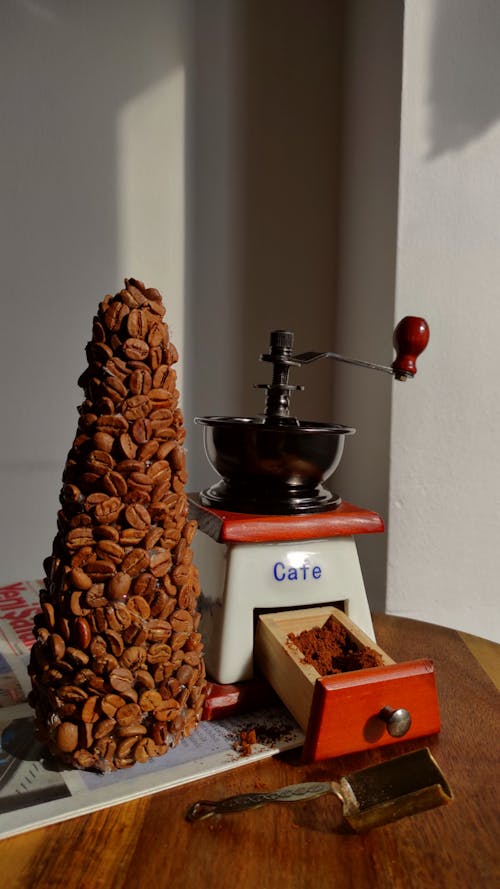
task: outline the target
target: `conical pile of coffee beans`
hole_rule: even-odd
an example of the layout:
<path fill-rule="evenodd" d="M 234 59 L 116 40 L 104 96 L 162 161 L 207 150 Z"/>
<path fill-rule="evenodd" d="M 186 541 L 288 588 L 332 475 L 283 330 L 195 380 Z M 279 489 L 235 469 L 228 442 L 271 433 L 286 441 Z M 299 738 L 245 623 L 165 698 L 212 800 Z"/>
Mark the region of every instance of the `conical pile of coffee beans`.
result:
<path fill-rule="evenodd" d="M 134 279 L 125 279 L 125 288 L 113 297 L 108 294 L 99 306 L 87 350 L 88 366 L 78 381 L 84 390 L 77 432 L 64 469 L 57 531 L 51 556 L 44 562 L 46 577 L 40 595 L 41 614 L 35 619 L 35 639 L 29 668 L 32 682 L 31 703 L 35 710 L 38 737 L 47 742 L 50 750 L 68 765 L 102 771 L 124 768 L 162 754 L 191 732 L 200 720 L 206 685 L 197 607 L 199 583 L 190 545 L 197 525 L 187 518 L 184 426 L 173 367 L 178 357 L 163 319 L 165 313 L 160 292 Z"/>

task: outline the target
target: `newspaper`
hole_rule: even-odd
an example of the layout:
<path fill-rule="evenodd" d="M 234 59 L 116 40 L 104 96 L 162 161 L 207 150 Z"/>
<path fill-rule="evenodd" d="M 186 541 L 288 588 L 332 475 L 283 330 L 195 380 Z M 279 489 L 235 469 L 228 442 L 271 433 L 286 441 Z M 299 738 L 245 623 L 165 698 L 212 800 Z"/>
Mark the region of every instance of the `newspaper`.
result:
<path fill-rule="evenodd" d="M 26 701 L 30 686 L 27 668 L 32 639 L 33 617 L 39 609 L 38 596 L 39 582 L 21 581 L 0 588 L 0 839 L 191 782 L 262 759 L 302 745 L 304 735 L 286 709 L 276 706 L 213 722 L 202 722 L 195 732 L 162 757 L 105 775 L 73 769 L 65 769 L 54 761 L 34 736 L 32 710 Z M 237 747 L 241 732 L 262 725 L 267 730 L 257 733 L 258 741 L 244 757 Z M 197 795 L 193 789 L 193 802 Z"/>

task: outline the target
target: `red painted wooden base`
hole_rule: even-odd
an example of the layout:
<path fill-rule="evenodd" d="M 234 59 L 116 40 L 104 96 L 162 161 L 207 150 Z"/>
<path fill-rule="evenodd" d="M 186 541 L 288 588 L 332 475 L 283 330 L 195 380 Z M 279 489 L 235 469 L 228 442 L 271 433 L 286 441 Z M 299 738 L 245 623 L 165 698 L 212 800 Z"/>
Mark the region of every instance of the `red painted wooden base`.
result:
<path fill-rule="evenodd" d="M 270 706 L 279 702 L 278 697 L 266 680 L 259 678 L 255 678 L 248 681 L 234 684 L 224 684 L 210 683 L 202 716 L 202 720 L 211 721 L 252 711 L 262 707 Z"/>
<path fill-rule="evenodd" d="M 333 537 L 382 532 L 384 528 L 383 520 L 377 513 L 343 501 L 335 510 L 301 515 L 273 516 L 236 513 L 209 508 L 202 505 L 198 494 L 188 494 L 190 517 L 197 520 L 200 530 L 217 541 L 223 543 L 247 543 L 270 542 L 311 539 L 321 539 Z"/>

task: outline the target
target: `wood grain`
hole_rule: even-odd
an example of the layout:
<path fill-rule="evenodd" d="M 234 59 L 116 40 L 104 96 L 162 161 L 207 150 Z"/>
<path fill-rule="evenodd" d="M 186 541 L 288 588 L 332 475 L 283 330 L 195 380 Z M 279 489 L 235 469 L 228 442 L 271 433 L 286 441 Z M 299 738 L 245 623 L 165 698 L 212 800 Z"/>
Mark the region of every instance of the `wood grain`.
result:
<path fill-rule="evenodd" d="M 497 690 L 457 631 L 385 615 L 374 620 L 379 645 L 399 661 L 431 656 L 435 664 L 442 719 L 440 736 L 398 744 L 389 751 L 381 749 L 303 766 L 288 754 L 190 785 L 3 841 L 0 846 L 3 885 L 13 889 L 35 886 L 39 889 L 111 889 L 168 887 L 172 889 L 228 889 L 260 886 L 264 889 L 365 889 L 458 889 L 493 889 L 500 884 L 500 851 L 499 758 L 500 710 Z M 360 835 L 351 834 L 341 821 L 339 805 L 332 796 L 293 806 L 274 806 L 188 825 L 183 818 L 189 804 L 200 798 L 217 798 L 240 792 L 272 789 L 295 781 L 331 779 L 427 743 L 454 791 L 454 803 Z M 493 652 L 500 665 L 500 646 Z"/>

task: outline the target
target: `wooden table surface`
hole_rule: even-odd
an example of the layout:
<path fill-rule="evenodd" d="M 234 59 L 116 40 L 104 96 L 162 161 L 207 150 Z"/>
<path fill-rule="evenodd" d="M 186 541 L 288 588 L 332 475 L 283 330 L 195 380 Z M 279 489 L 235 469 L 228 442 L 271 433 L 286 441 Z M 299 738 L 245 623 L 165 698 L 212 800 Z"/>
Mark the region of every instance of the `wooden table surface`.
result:
<path fill-rule="evenodd" d="M 298 764 L 296 755 L 277 757 L 199 782 L 8 839 L 0 842 L 1 884 L 9 889 L 20 887 L 79 889 L 143 889 L 191 889 L 195 887 L 285 889 L 365 889 L 428 889 L 432 887 L 460 889 L 497 889 L 500 885 L 500 760 L 499 749 L 500 723 L 500 647 L 439 626 L 383 615 L 374 619 L 378 643 L 398 661 L 430 656 L 435 664 L 443 728 L 438 736 L 306 766 Z M 183 819 L 188 805 L 200 797 L 215 799 L 239 792 L 273 789 L 293 782 L 330 779 L 421 746 L 430 746 L 456 797 L 451 804 L 371 831 L 364 835 L 353 834 L 342 823 L 339 804 L 333 796 L 287 806 L 274 806 L 190 824 Z"/>

